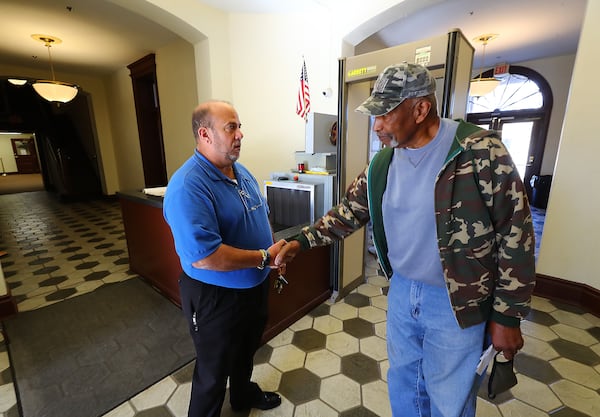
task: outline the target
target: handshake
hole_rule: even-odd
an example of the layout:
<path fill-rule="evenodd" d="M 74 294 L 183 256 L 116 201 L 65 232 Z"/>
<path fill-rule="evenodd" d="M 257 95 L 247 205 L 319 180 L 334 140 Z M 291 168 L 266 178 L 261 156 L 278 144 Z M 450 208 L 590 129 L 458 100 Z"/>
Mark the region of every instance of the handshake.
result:
<path fill-rule="evenodd" d="M 301 249 L 300 243 L 296 240 L 288 241 L 282 239 L 272 245 L 267 249 L 270 259 L 269 267 L 273 269 L 278 269 L 280 274 L 284 274 L 287 263 L 292 261 Z"/>

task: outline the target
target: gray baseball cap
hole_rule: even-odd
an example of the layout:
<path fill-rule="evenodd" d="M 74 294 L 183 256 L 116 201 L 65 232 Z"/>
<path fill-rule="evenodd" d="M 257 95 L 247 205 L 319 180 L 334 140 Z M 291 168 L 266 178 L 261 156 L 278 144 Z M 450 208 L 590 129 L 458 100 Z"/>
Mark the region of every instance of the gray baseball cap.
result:
<path fill-rule="evenodd" d="M 407 98 L 421 97 L 429 95 L 435 92 L 436 88 L 435 80 L 425 66 L 403 62 L 403 63 L 387 66 L 378 77 L 370 97 L 365 100 L 356 110 L 362 113 L 373 116 L 381 116 L 393 110 Z"/>

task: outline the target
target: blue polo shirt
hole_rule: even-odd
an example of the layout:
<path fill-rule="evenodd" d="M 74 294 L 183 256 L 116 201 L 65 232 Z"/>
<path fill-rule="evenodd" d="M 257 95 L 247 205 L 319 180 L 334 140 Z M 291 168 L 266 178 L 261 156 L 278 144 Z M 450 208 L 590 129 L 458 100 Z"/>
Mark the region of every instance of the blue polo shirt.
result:
<path fill-rule="evenodd" d="M 255 178 L 242 164 L 235 162 L 233 168 L 237 181 L 228 178 L 196 150 L 193 156 L 186 161 L 173 175 L 169 181 L 163 203 L 163 215 L 171 229 L 177 253 L 184 272 L 191 277 L 206 283 L 231 288 L 251 288 L 261 283 L 268 276 L 269 269 L 260 270 L 254 267 L 232 271 L 216 271 L 194 268 L 192 263 L 203 259 L 213 253 L 222 244 L 242 249 L 258 250 L 267 248 L 273 244 L 273 240 L 268 215 L 268 207 Z"/>

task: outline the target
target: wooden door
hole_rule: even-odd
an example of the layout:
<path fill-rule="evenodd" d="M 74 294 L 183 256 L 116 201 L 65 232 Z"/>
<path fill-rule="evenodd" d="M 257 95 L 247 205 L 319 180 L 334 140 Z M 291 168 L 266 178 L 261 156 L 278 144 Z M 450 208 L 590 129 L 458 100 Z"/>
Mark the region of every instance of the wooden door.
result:
<path fill-rule="evenodd" d="M 138 127 L 144 177 L 146 187 L 166 186 L 167 182 L 166 162 L 164 150 L 162 127 L 156 75 L 155 54 L 150 54 L 128 66 L 132 82 Z"/>
<path fill-rule="evenodd" d="M 20 174 L 24 174 L 39 173 L 40 171 L 38 159 L 34 139 L 32 138 L 20 138 L 16 139 L 14 137 L 11 141 L 17 167 L 17 172 Z"/>

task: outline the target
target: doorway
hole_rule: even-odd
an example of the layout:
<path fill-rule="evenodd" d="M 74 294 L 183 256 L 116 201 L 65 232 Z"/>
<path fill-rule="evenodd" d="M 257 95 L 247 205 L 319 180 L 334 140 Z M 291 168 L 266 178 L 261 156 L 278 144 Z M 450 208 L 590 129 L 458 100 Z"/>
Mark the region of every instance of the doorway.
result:
<path fill-rule="evenodd" d="M 155 59 L 155 54 L 150 54 L 145 57 L 129 65 L 130 74 L 132 82 L 136 112 L 145 186 L 150 187 L 165 186 L 167 182 L 166 161 L 164 150 L 160 105 L 158 93 Z"/>
<path fill-rule="evenodd" d="M 485 129 L 490 129 L 502 132 L 502 141 L 509 151 L 514 162 L 517 168 L 522 181 L 525 181 L 525 177 L 531 178 L 532 174 L 533 161 L 536 159 L 534 155 L 529 155 L 535 123 L 539 118 L 529 120 L 526 118 L 509 118 L 505 119 L 497 117 L 493 117 L 488 124 L 484 120 L 476 124 Z"/>
<path fill-rule="evenodd" d="M 552 92 L 548 83 L 540 74 L 528 68 L 517 66 L 510 66 L 510 73 L 503 76 L 499 85 L 490 93 L 481 97 L 470 97 L 467 107 L 467 120 L 486 129 L 492 129 L 501 132 L 503 142 L 510 153 L 513 159 L 525 186 L 529 200 L 532 201 L 533 190 L 531 184 L 531 179 L 539 176 L 541 169 L 553 100 Z M 484 73 L 482 77 L 491 77 L 493 69 Z"/>
<path fill-rule="evenodd" d="M 40 172 L 40 168 L 36 150 L 35 140 L 32 136 L 31 138 L 12 138 L 11 142 L 17 168 L 17 174 L 32 174 Z"/>
<path fill-rule="evenodd" d="M 553 101 L 553 97 L 549 84 L 539 73 L 524 67 L 512 66 L 509 74 L 505 75 L 499 85 L 488 95 L 477 98 L 470 97 L 467 109 L 467 120 L 483 128 L 496 130 L 501 132 L 502 141 L 509 151 L 524 184 L 530 204 L 535 235 L 535 257 L 537 261 L 546 213 L 545 211 L 550 184 L 543 190 L 533 180 L 539 179 Z M 490 70 L 482 76 L 490 78 L 493 74 Z M 540 195 L 540 190 L 545 196 Z"/>

